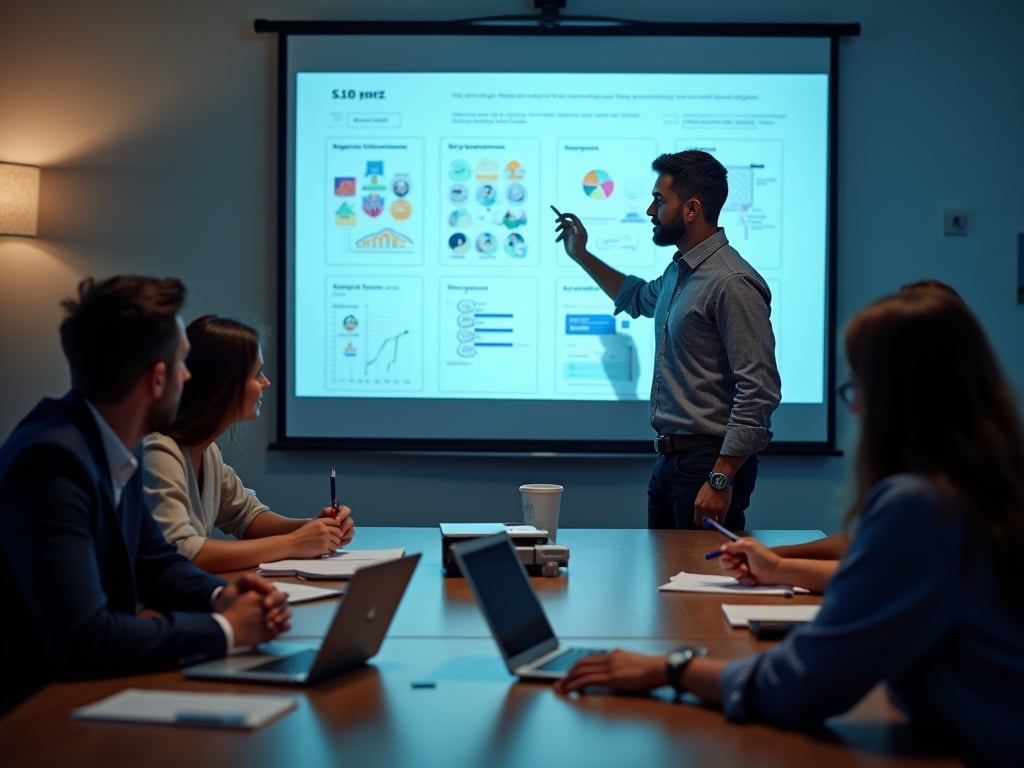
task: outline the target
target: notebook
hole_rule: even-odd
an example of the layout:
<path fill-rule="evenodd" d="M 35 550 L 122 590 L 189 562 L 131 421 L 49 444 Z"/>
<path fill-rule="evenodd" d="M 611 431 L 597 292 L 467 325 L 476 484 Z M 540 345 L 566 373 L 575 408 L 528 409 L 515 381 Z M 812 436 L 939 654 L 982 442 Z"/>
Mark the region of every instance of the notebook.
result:
<path fill-rule="evenodd" d="M 354 575 L 339 605 L 326 635 L 319 645 L 281 641 L 275 641 L 259 645 L 252 651 L 187 667 L 184 671 L 186 677 L 299 685 L 310 685 L 360 666 L 377 653 L 421 555 L 417 554 L 360 568 Z"/>
<path fill-rule="evenodd" d="M 287 559 L 258 564 L 258 572 L 265 576 L 294 576 L 305 579 L 348 579 L 359 569 L 374 563 L 401 558 L 405 553 L 404 547 L 380 550 L 339 550 L 331 555 L 317 558 Z"/>
<path fill-rule="evenodd" d="M 605 653 L 607 649 L 562 646 L 551 627 L 508 534 L 502 533 L 453 543 L 452 548 L 461 572 L 468 581 L 510 672 L 521 678 L 554 680 L 563 676 L 580 657 L 597 653 Z"/>

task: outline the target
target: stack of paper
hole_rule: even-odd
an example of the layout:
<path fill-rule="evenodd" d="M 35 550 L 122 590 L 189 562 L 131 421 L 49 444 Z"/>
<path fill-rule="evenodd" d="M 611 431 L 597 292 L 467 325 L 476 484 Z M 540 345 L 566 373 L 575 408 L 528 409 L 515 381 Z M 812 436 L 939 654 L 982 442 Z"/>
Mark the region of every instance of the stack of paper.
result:
<path fill-rule="evenodd" d="M 296 703 L 294 697 L 281 695 L 229 694 L 217 693 L 127 689 L 99 701 L 72 711 L 73 717 L 82 719 L 147 722 L 251 729 L 259 727 L 295 707 Z"/>
<path fill-rule="evenodd" d="M 258 567 L 258 573 L 268 576 L 296 576 L 307 579 L 350 579 L 359 568 L 381 562 L 400 559 L 406 553 L 404 548 L 379 550 L 341 550 L 327 557 L 308 559 L 288 559 L 262 563 Z"/>
<path fill-rule="evenodd" d="M 720 594 L 743 594 L 792 595 L 796 593 L 808 594 L 809 590 L 801 587 L 781 586 L 746 586 L 739 583 L 731 576 L 720 574 L 695 574 L 681 571 L 664 584 L 659 587 L 659 591 L 673 591 L 698 592 Z"/>

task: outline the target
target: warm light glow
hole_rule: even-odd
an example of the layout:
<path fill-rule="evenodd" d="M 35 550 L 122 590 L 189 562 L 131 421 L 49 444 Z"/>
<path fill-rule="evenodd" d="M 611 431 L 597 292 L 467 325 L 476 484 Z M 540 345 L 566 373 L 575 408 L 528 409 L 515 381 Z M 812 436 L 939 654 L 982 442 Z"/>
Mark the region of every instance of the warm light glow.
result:
<path fill-rule="evenodd" d="M 37 233 L 40 177 L 40 168 L 33 166 L 0 162 L 0 235 L 7 235 L 35 237 Z"/>

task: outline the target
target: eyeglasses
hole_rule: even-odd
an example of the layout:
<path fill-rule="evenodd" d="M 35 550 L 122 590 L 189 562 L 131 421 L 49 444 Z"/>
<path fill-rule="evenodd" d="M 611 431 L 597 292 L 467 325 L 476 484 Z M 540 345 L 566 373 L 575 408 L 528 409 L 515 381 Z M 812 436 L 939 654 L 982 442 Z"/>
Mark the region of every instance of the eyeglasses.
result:
<path fill-rule="evenodd" d="M 839 384 L 836 390 L 838 396 L 846 406 L 852 405 L 856 392 L 860 386 L 859 382 L 854 379 L 850 379 Z"/>

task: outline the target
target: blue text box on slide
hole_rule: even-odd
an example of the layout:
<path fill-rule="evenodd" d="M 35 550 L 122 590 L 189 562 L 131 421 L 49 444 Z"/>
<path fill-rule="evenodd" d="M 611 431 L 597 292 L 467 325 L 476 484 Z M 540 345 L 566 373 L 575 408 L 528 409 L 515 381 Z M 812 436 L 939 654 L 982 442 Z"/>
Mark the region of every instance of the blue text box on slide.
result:
<path fill-rule="evenodd" d="M 569 334 L 590 335 L 599 335 L 614 334 L 616 330 L 614 317 L 609 315 L 588 315 L 568 314 L 565 319 L 565 332 Z"/>

